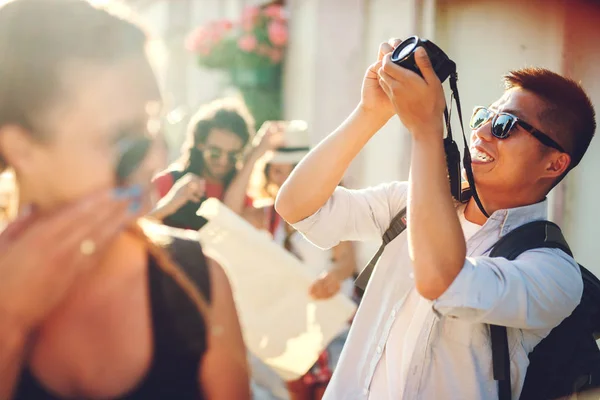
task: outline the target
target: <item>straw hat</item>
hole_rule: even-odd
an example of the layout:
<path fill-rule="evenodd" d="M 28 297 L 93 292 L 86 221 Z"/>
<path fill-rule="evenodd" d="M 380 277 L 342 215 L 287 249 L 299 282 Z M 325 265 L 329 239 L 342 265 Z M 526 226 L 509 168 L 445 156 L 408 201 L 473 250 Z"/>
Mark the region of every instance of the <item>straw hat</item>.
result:
<path fill-rule="evenodd" d="M 287 121 L 284 133 L 284 145 L 272 152 L 266 155 L 266 162 L 270 163 L 289 164 L 296 164 L 302 160 L 310 150 L 310 141 L 307 122 L 300 120 Z"/>

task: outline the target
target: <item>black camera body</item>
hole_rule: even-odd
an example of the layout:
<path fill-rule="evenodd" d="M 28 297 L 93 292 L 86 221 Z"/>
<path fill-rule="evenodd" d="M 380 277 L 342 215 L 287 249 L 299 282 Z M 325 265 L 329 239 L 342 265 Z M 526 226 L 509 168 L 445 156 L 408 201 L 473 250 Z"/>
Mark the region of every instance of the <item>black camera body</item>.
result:
<path fill-rule="evenodd" d="M 434 70 L 439 79 L 443 83 L 456 69 L 456 64 L 436 45 L 432 42 L 425 39 L 422 39 L 417 36 L 412 36 L 399 44 L 394 50 L 391 57 L 391 61 L 398 65 L 410 70 L 421 76 L 422 75 L 415 61 L 415 52 L 418 47 L 423 47 L 426 51 L 431 61 Z"/>
<path fill-rule="evenodd" d="M 454 92 L 453 82 L 455 85 L 456 75 L 456 64 L 436 45 L 432 42 L 418 37 L 419 36 L 413 36 L 400 43 L 394 50 L 391 57 L 391 61 L 400 66 L 416 73 L 422 77 L 422 75 L 415 61 L 415 52 L 418 47 L 423 47 L 426 51 L 431 61 L 434 70 L 439 79 L 442 83 L 453 74 L 455 74 L 451 80 L 451 86 Z M 444 141 L 448 173 L 452 195 L 456 200 L 461 201 L 462 196 L 461 185 L 461 180 L 460 153 L 457 145 L 452 136 L 448 113 L 446 112 L 446 118 L 448 134 Z"/>

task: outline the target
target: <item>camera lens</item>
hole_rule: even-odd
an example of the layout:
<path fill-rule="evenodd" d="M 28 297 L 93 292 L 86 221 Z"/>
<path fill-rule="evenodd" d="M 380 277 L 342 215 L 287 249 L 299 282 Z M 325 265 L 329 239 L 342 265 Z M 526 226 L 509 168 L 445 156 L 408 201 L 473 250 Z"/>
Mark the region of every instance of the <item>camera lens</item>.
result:
<path fill-rule="evenodd" d="M 415 37 L 411 37 L 400 44 L 396 48 L 393 53 L 391 58 L 392 62 L 397 62 L 402 60 L 408 56 L 414 51 L 418 41 Z"/>

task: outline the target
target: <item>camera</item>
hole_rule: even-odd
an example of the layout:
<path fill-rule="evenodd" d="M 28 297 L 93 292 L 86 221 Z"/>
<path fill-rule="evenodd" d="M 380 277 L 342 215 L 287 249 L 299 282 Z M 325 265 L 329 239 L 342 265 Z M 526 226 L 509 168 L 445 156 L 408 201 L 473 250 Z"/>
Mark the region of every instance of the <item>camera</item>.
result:
<path fill-rule="evenodd" d="M 418 47 L 423 47 L 426 51 L 436 74 L 442 83 L 451 76 L 450 82 L 454 95 L 458 96 L 458 91 L 456 87 L 456 64 L 436 45 L 432 42 L 418 37 L 419 36 L 413 36 L 400 43 L 394 50 L 391 57 L 392 62 L 402 67 L 410 70 L 423 77 L 415 61 L 415 52 Z M 446 156 L 448 174 L 452 195 L 456 200 L 461 201 L 462 193 L 461 194 L 460 153 L 457 145 L 452 138 L 451 127 L 449 121 L 449 115 L 446 109 L 445 117 L 447 124 L 448 135 L 444 140 L 444 145 Z"/>
<path fill-rule="evenodd" d="M 432 42 L 425 39 L 422 39 L 417 36 L 412 36 L 399 44 L 394 50 L 391 57 L 391 61 L 396 64 L 412 71 L 423 77 L 415 61 L 415 52 L 418 47 L 423 47 L 426 51 L 431 61 L 434 70 L 439 79 L 442 83 L 453 73 L 456 71 L 456 64 L 436 45 Z"/>

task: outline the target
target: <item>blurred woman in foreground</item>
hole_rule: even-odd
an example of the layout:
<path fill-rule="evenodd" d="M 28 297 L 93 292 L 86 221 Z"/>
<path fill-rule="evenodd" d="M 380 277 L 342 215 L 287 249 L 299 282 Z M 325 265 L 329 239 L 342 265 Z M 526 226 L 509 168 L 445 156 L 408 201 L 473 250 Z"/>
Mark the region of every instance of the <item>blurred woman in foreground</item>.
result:
<path fill-rule="evenodd" d="M 15 174 L 20 215 L 0 235 L 0 399 L 122 398 L 131 399 L 249 399 L 249 389 L 245 350 L 228 280 L 218 265 L 205 260 L 198 243 L 176 237 L 182 233 L 137 220 L 152 208 L 151 177 L 162 164 L 160 150 L 154 143 L 153 114 L 160 99 L 156 81 L 145 54 L 146 36 L 138 27 L 80 0 L 17 0 L 0 7 L 0 140 L 0 170 L 11 168 Z"/>

